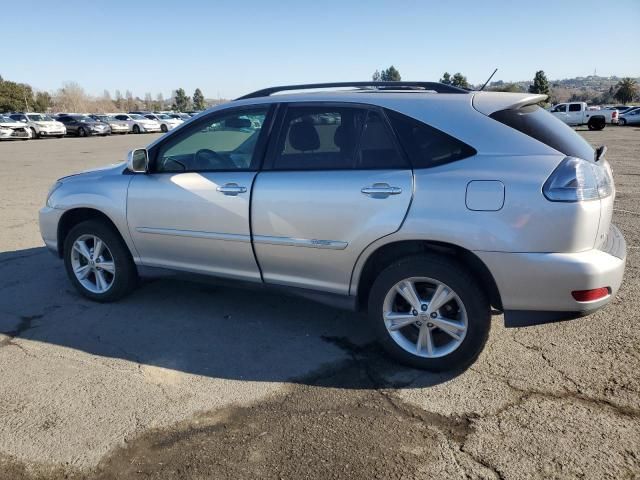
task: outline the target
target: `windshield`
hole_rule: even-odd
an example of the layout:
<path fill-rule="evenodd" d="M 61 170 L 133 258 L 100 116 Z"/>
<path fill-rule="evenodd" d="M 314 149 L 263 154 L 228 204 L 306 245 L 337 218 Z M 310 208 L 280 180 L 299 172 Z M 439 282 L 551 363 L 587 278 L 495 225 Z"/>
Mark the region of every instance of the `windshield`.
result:
<path fill-rule="evenodd" d="M 75 115 L 70 117 L 79 122 L 86 123 L 95 123 L 95 120 L 87 116 L 81 115 Z"/>
<path fill-rule="evenodd" d="M 53 121 L 53 118 L 47 115 L 35 114 L 29 114 L 27 116 L 30 121 L 36 121 L 34 122 L 43 121 Z"/>
<path fill-rule="evenodd" d="M 145 120 L 147 119 L 143 116 L 139 114 L 131 114 L 129 115 L 132 119 L 137 120 Z"/>
<path fill-rule="evenodd" d="M 12 119 L 7 116 L 1 115 L 0 116 L 0 123 L 16 123 L 15 120 Z"/>
<path fill-rule="evenodd" d="M 164 120 L 170 119 L 172 118 L 168 115 L 164 114 L 160 114 L 156 116 L 158 117 L 156 118 Z"/>

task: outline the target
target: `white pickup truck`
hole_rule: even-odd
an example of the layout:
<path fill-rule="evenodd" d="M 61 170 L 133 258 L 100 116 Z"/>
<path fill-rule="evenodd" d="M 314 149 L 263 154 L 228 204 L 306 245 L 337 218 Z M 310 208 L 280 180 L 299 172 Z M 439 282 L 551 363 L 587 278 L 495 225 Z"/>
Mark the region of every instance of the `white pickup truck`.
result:
<path fill-rule="evenodd" d="M 569 103 L 562 103 L 556 105 L 549 111 L 554 115 L 569 125 L 576 126 L 586 124 L 590 130 L 602 130 L 606 124 L 617 124 L 619 120 L 619 115 L 617 110 L 591 110 L 585 102 L 571 102 Z"/>

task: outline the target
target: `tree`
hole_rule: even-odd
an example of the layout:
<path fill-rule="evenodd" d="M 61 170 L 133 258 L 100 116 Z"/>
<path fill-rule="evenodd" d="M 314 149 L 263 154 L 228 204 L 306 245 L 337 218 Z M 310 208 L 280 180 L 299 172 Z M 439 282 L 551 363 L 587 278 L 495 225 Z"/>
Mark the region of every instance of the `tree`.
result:
<path fill-rule="evenodd" d="M 550 94 L 550 89 L 548 80 L 543 70 L 541 70 L 536 72 L 534 77 L 533 84 L 529 88 L 529 93 L 548 95 Z"/>
<path fill-rule="evenodd" d="M 380 71 L 376 69 L 372 76 L 372 80 L 375 82 L 381 81 L 381 75 Z"/>
<path fill-rule="evenodd" d="M 448 72 L 444 72 L 444 73 L 441 79 L 440 78 L 440 83 L 446 84 L 447 85 L 451 85 L 452 81 L 451 80 L 451 76 Z"/>
<path fill-rule="evenodd" d="M 189 109 L 189 105 L 191 101 L 190 99 L 182 88 L 178 88 L 175 92 L 174 102 L 173 109 L 179 112 L 187 111 Z"/>
<path fill-rule="evenodd" d="M 88 98 L 85 92 L 81 86 L 74 82 L 66 82 L 56 93 L 53 99 L 53 102 L 57 111 L 76 112 L 84 112 L 88 111 Z"/>
<path fill-rule="evenodd" d="M 455 73 L 451 81 L 451 85 L 462 88 L 469 88 L 469 85 L 466 77 L 464 76 L 459 72 Z"/>
<path fill-rule="evenodd" d="M 502 82 L 498 84 L 497 83 L 496 81 L 496 85 L 491 86 L 488 91 L 503 92 L 512 92 L 517 93 L 522 92 L 522 90 L 517 84 L 513 83 L 506 83 Z"/>
<path fill-rule="evenodd" d="M 617 90 L 614 95 L 615 99 L 625 104 L 633 100 L 638 94 L 638 89 L 636 80 L 629 77 L 624 77 L 626 78 L 621 79 L 616 86 Z"/>
<path fill-rule="evenodd" d="M 125 94 L 126 96 L 126 102 L 125 104 L 127 112 L 132 111 L 134 108 L 134 101 L 132 92 L 128 89 Z"/>
<path fill-rule="evenodd" d="M 115 98 L 114 102 L 117 109 L 122 109 L 123 103 L 123 98 L 120 90 L 116 90 L 115 93 Z"/>
<path fill-rule="evenodd" d="M 146 94 L 145 92 L 145 97 L 144 101 L 145 109 L 149 111 L 154 109 L 153 106 L 153 102 L 151 93 L 147 92 Z"/>
<path fill-rule="evenodd" d="M 158 111 L 159 110 L 163 110 L 164 108 L 164 100 L 163 95 L 162 93 L 158 93 L 156 97 L 156 100 L 154 106 L 154 110 Z"/>
<path fill-rule="evenodd" d="M 401 76 L 399 71 L 392 65 L 390 67 L 380 73 L 381 80 L 384 81 L 401 81 Z"/>
<path fill-rule="evenodd" d="M 0 111 L 29 111 L 31 102 L 33 104 L 33 92 L 31 86 L 24 84 L 3 80 L 0 80 Z"/>
<path fill-rule="evenodd" d="M 206 107 L 205 100 L 204 96 L 199 88 L 196 88 L 196 89 L 193 95 L 193 108 L 196 110 L 204 110 Z"/>
<path fill-rule="evenodd" d="M 49 93 L 45 92 L 37 92 L 35 95 L 33 107 L 36 112 L 47 112 L 51 105 L 52 99 Z"/>

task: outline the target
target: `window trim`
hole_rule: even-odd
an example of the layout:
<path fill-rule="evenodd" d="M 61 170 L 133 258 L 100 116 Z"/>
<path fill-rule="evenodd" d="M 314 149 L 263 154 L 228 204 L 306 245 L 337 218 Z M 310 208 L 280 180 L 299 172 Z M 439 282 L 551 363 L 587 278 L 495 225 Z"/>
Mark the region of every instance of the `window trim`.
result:
<path fill-rule="evenodd" d="M 271 136 L 266 154 L 261 171 L 286 172 L 299 172 L 332 171 L 338 172 L 357 171 L 412 170 L 411 163 L 387 117 L 384 108 L 376 105 L 355 102 L 315 101 L 300 102 L 282 103 L 277 113 L 277 117 L 274 121 L 274 127 Z M 285 134 L 285 127 L 284 123 L 289 109 L 302 108 L 333 108 L 358 108 L 364 110 L 367 115 L 365 118 L 365 123 L 370 111 L 374 111 L 379 114 L 392 141 L 397 152 L 404 163 L 404 168 L 379 167 L 359 168 L 343 168 L 339 169 L 333 168 L 275 168 L 275 162 L 278 155 L 277 150 L 283 135 Z M 361 138 L 363 132 L 358 140 L 358 150 L 360 147 Z"/>
<path fill-rule="evenodd" d="M 273 127 L 273 120 L 277 112 L 277 104 L 263 103 L 249 105 L 235 106 L 215 111 L 193 122 L 189 122 L 183 127 L 176 130 L 171 134 L 161 140 L 150 148 L 148 152 L 149 156 L 149 170 L 147 174 L 154 175 L 192 173 L 241 172 L 257 172 L 261 169 L 264 159 L 266 150 Z M 184 138 L 195 129 L 199 128 L 204 124 L 209 123 L 218 116 L 225 116 L 230 114 L 259 109 L 266 107 L 265 121 L 260 131 L 259 137 L 255 147 L 252 160 L 252 164 L 249 168 L 235 169 L 209 169 L 174 171 L 157 171 L 157 157 L 160 149 L 168 143 L 173 141 L 178 137 L 179 139 Z"/>

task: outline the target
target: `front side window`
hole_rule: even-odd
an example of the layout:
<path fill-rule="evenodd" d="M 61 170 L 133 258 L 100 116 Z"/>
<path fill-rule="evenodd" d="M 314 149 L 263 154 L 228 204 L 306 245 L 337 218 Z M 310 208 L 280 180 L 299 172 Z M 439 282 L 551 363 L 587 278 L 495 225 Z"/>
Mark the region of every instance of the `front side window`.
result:
<path fill-rule="evenodd" d="M 561 104 L 556 106 L 550 111 L 553 113 L 565 113 L 567 110 L 567 105 L 565 104 Z"/>
<path fill-rule="evenodd" d="M 413 168 L 427 168 L 445 164 L 472 156 L 477 153 L 475 149 L 463 142 L 418 120 L 388 109 L 387 114 L 396 133 L 411 162 Z"/>
<path fill-rule="evenodd" d="M 190 127 L 173 136 L 160 146 L 156 158 L 156 172 L 164 172 L 215 171 L 238 170 L 252 170 L 256 168 L 257 160 L 254 156 L 258 139 L 268 111 L 268 106 L 254 109 L 218 114 L 198 122 Z"/>
<path fill-rule="evenodd" d="M 581 111 L 581 105 L 579 104 L 570 104 L 569 107 L 569 111 L 572 112 L 577 112 Z"/>
<path fill-rule="evenodd" d="M 286 113 L 274 161 L 274 169 L 283 170 L 320 170 L 406 168 L 404 160 L 395 145 L 392 135 L 385 122 L 378 112 L 364 108 L 319 106 L 320 107 L 289 107 Z"/>

